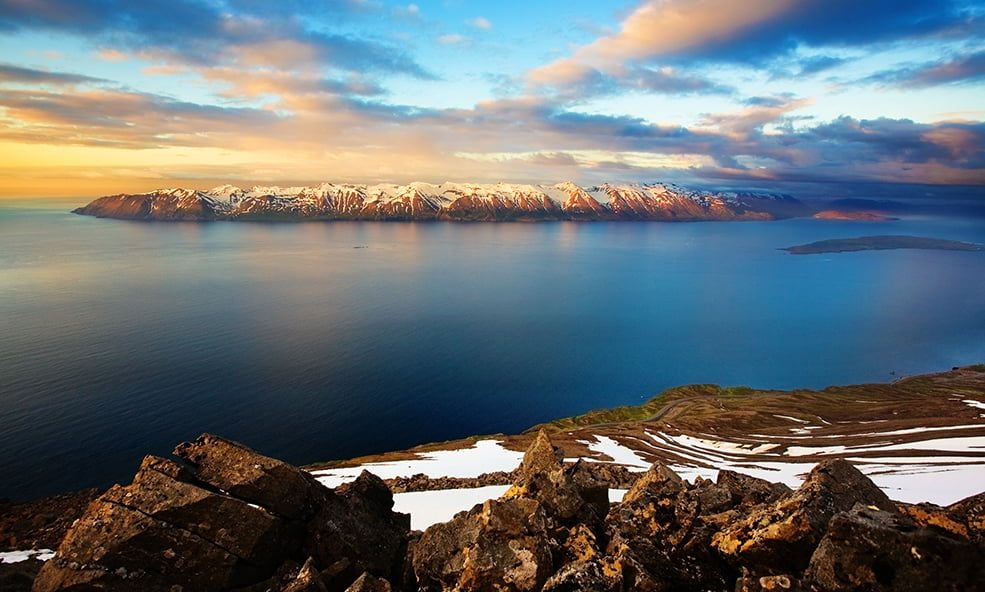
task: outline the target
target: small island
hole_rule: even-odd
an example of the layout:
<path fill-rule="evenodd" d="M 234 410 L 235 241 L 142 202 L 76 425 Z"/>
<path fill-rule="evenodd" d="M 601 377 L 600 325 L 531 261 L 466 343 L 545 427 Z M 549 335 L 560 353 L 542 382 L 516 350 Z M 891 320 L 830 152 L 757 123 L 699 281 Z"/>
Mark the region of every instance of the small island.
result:
<path fill-rule="evenodd" d="M 835 210 L 822 210 L 813 215 L 813 219 L 826 220 L 849 221 L 881 222 L 898 220 L 898 218 L 893 217 L 874 211 L 857 211 Z"/>
<path fill-rule="evenodd" d="M 793 246 L 781 249 L 790 253 L 799 255 L 847 252 L 870 250 L 910 249 L 965 251 L 985 251 L 985 246 L 979 244 L 943 239 L 898 235 L 888 235 L 824 240 L 802 245 Z"/>

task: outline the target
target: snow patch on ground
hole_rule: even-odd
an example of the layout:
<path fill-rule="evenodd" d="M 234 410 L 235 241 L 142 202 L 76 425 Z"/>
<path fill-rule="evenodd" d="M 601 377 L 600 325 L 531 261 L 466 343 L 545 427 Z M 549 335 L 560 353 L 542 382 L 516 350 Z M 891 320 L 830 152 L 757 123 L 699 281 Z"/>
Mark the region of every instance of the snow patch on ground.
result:
<path fill-rule="evenodd" d="M 354 467 L 311 471 L 317 480 L 327 487 L 334 488 L 354 480 L 363 470 L 367 470 L 383 479 L 412 476 L 421 473 L 431 477 L 448 477 L 471 478 L 485 473 L 501 471 L 511 471 L 517 467 L 524 454 L 503 448 L 499 440 L 479 440 L 472 448 L 421 453 L 414 459 L 388 462 L 370 463 Z"/>
<path fill-rule="evenodd" d="M 689 435 L 647 431 L 639 449 L 634 449 L 635 438 L 617 440 L 610 436 L 594 435 L 581 441 L 592 453 L 613 459 L 585 458 L 588 462 L 614 462 L 637 472 L 645 471 L 651 464 L 639 451 L 656 448 L 679 459 L 667 465 L 692 483 L 697 477 L 716 480 L 720 469 L 730 470 L 797 488 L 816 463 L 803 458 L 844 456 L 896 500 L 912 503 L 927 501 L 941 505 L 947 505 L 979 492 L 985 480 L 985 435 L 949 437 L 943 431 L 982 428 L 981 424 L 903 429 L 862 434 L 871 438 L 887 437 L 886 441 L 854 446 L 835 444 L 816 446 L 785 446 L 772 436 L 727 439 L 707 434 Z M 504 448 L 499 440 L 480 440 L 469 448 L 421 453 L 408 460 L 364 464 L 356 467 L 312 471 L 313 475 L 326 486 L 335 487 L 354 480 L 364 469 L 386 479 L 423 474 L 433 477 L 476 477 L 485 473 L 514 470 L 520 463 L 524 454 Z M 507 485 L 402 493 L 394 495 L 396 510 L 411 514 L 412 528 L 419 529 L 450 519 L 456 513 L 502 495 Z M 912 442 L 895 443 L 892 437 L 916 434 L 935 431 L 938 437 Z M 620 502 L 626 490 L 610 489 L 610 501 Z"/>
<path fill-rule="evenodd" d="M 0 552 L 0 563 L 16 563 L 35 558 L 41 561 L 46 561 L 54 557 L 55 552 L 49 549 L 41 549 L 37 550 L 24 550 L 4 552 Z"/>
<path fill-rule="evenodd" d="M 985 410 L 985 403 L 972 399 L 963 399 L 961 402 L 973 408 L 981 410 Z M 981 417 L 985 418 L 985 414 L 980 414 L 980 418 Z"/>
<path fill-rule="evenodd" d="M 423 530 L 434 524 L 446 522 L 460 512 L 469 510 L 477 504 L 502 496 L 509 486 L 485 486 L 487 487 L 453 489 L 402 493 L 394 494 L 394 511 L 411 514 L 411 530 Z"/>
<path fill-rule="evenodd" d="M 624 465 L 631 471 L 635 470 L 644 471 L 650 467 L 652 463 L 641 457 L 637 452 L 613 439 L 605 436 L 595 436 L 596 442 L 582 441 L 591 451 L 603 454 L 611 458 L 613 463 Z M 610 462 L 596 459 L 584 459 L 595 462 Z"/>

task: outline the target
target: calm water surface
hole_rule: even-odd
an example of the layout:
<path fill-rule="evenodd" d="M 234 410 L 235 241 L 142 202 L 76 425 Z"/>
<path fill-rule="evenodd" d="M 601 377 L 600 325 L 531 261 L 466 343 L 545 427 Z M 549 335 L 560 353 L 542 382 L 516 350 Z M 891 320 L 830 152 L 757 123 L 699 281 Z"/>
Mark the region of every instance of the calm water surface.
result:
<path fill-rule="evenodd" d="M 759 223 L 546 223 L 542 224 L 364 223 L 142 223 L 85 218 L 67 213 L 73 202 L 0 202 L 0 496 L 20 498 L 129 479 L 144 453 L 166 454 L 175 443 L 208 431 L 246 442 L 268 454 L 299 463 L 340 458 L 473 434 L 522 430 L 534 423 L 599 407 L 639 402 L 668 387 L 697 381 L 784 389 L 893 379 L 891 373 L 917 373 L 985 361 L 985 253 L 897 251 L 795 257 L 776 249 L 815 240 L 871 234 L 908 234 L 985 242 L 983 221 L 920 217 L 887 224 L 801 220 Z"/>

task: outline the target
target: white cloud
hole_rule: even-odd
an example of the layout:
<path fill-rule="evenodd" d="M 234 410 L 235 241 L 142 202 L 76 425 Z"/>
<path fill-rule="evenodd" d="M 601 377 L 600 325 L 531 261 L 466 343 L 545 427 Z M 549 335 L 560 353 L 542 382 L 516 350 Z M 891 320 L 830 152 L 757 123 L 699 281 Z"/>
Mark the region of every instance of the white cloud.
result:
<path fill-rule="evenodd" d="M 437 39 L 439 43 L 446 45 L 463 45 L 467 44 L 471 41 L 468 37 L 458 34 L 446 34 L 438 37 Z"/>
<path fill-rule="evenodd" d="M 493 26 L 492 22 L 486 18 L 481 16 L 469 20 L 465 22 L 471 26 L 480 29 L 487 30 L 491 29 Z"/>

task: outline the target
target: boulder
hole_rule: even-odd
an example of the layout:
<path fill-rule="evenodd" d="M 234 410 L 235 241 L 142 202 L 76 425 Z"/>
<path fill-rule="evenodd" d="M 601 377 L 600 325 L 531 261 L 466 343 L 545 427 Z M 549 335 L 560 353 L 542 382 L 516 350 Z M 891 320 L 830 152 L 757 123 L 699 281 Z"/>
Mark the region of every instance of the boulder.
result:
<path fill-rule="evenodd" d="M 102 501 L 133 509 L 150 518 L 197 535 L 250 564 L 271 569 L 278 565 L 285 550 L 296 550 L 300 541 L 287 535 L 284 521 L 264 509 L 227 495 L 212 492 L 195 485 L 190 474 L 174 462 L 163 458 L 148 456 L 144 460 L 131 485 L 125 488 L 113 487 L 102 497 Z"/>
<path fill-rule="evenodd" d="M 174 451 L 175 456 L 185 460 L 192 466 L 197 480 L 229 495 L 264 508 L 273 513 L 291 520 L 307 520 L 320 506 L 326 489 L 308 473 L 284 462 L 264 456 L 241 444 L 208 434 L 204 434 L 193 442 L 181 443 Z"/>
<path fill-rule="evenodd" d="M 773 483 L 766 480 L 728 470 L 719 470 L 716 483 L 728 490 L 731 496 L 733 507 L 747 509 L 760 504 L 772 503 L 789 494 L 793 491 L 783 483 Z"/>
<path fill-rule="evenodd" d="M 967 538 L 941 530 L 921 526 L 907 516 L 859 504 L 849 511 L 837 514 L 831 519 L 827 532 L 814 552 L 804 576 L 805 582 L 811 589 L 823 592 L 865 590 L 875 592 L 936 591 L 945 592 L 954 591 L 981 590 L 985 581 L 985 557 L 979 548 Z"/>
<path fill-rule="evenodd" d="M 517 470 L 513 486 L 503 495 L 504 499 L 522 498 L 537 499 L 552 525 L 565 526 L 580 522 L 600 523 L 608 509 L 607 489 L 579 466 L 564 467 L 562 451 L 554 447 L 545 430 L 540 430 L 526 452 L 520 466 Z M 603 503 L 601 495 L 602 491 L 605 495 Z"/>
<path fill-rule="evenodd" d="M 730 491 L 710 481 L 700 480 L 692 487 L 666 466 L 656 463 L 645 473 L 610 512 L 606 520 L 607 533 L 610 538 L 608 553 L 615 557 L 623 547 L 650 574 L 655 576 L 663 590 L 716 590 L 732 587 L 737 573 L 715 553 L 710 552 L 709 541 L 720 525 L 718 519 L 732 505 Z"/>
<path fill-rule="evenodd" d="M 187 467 L 161 457 L 146 457 L 130 486 L 114 486 L 92 504 L 66 535 L 55 558 L 44 565 L 33 586 L 39 592 L 94 588 L 116 590 L 267 590 L 293 586 L 298 590 L 317 590 L 319 583 L 342 591 L 364 572 L 383 577 L 401 576 L 409 527 L 409 516 L 393 512 L 392 494 L 380 479 L 366 472 L 351 484 L 336 491 L 328 490 L 301 469 L 259 454 L 246 447 L 214 436 L 204 435 L 193 443 L 180 444 L 175 453 L 192 464 Z M 299 571 L 297 562 L 310 558 Z"/>
<path fill-rule="evenodd" d="M 895 506 L 878 487 L 848 462 L 840 459 L 822 462 L 813 469 L 798 490 L 772 503 L 753 510 L 745 517 L 726 526 L 712 537 L 711 545 L 734 565 L 750 569 L 753 576 L 768 575 L 772 573 L 798 573 L 806 567 L 815 548 L 826 531 L 828 523 L 836 513 L 850 510 L 857 502 L 895 513 Z"/>
<path fill-rule="evenodd" d="M 264 578 L 299 541 L 287 539 L 281 520 L 260 508 L 229 496 L 204 489 L 192 483 L 192 475 L 171 461 L 150 456 L 145 458 L 131 485 L 113 487 L 93 503 L 69 531 L 59 548 L 57 556 L 42 568 L 33 588 L 38 592 L 69 589 L 74 585 L 97 583 L 107 589 L 168 589 L 175 584 L 193 589 L 221 589 L 242 586 Z"/>
<path fill-rule="evenodd" d="M 386 484 L 377 476 L 365 471 L 355 481 L 339 488 L 325 497 L 321 507 L 308 523 L 304 551 L 314 558 L 317 564 L 326 568 L 335 565 L 334 581 L 351 582 L 364 572 L 393 581 L 400 581 L 410 524 L 410 515 L 393 512 L 393 496 Z"/>
<path fill-rule="evenodd" d="M 552 544 L 547 531 L 547 517 L 540 503 L 534 499 L 520 497 L 510 499 L 490 500 L 466 512 L 459 513 L 449 522 L 434 525 L 426 530 L 412 548 L 412 560 L 418 588 L 423 591 L 496 592 L 523 592 L 539 590 L 553 571 Z"/>

